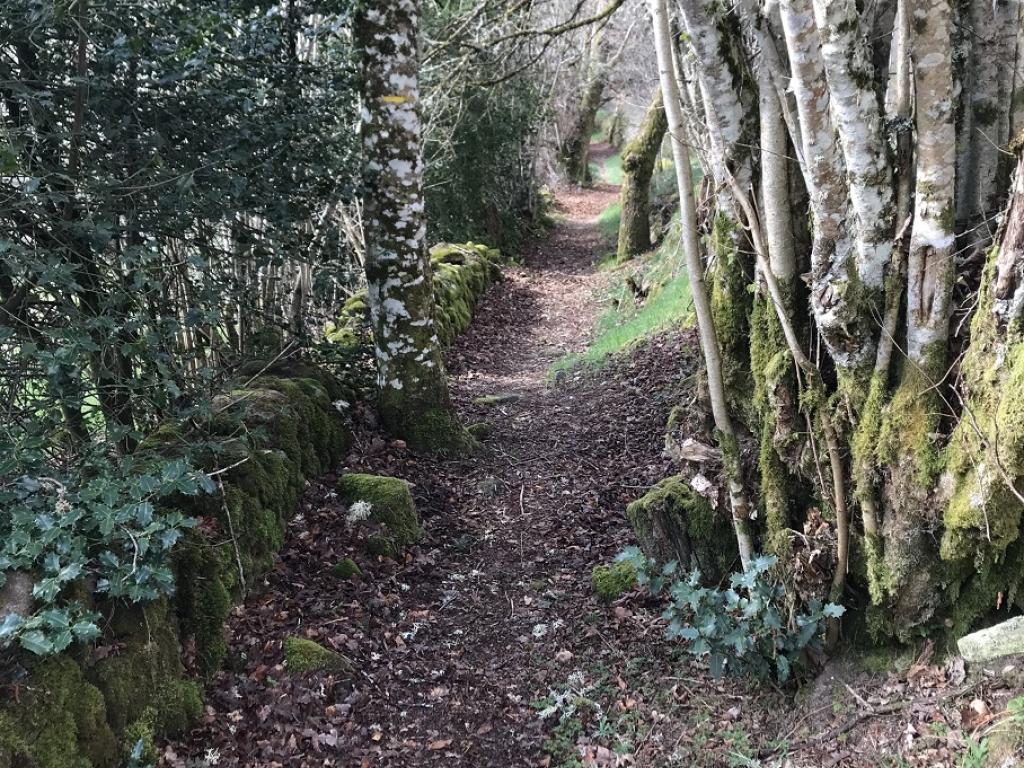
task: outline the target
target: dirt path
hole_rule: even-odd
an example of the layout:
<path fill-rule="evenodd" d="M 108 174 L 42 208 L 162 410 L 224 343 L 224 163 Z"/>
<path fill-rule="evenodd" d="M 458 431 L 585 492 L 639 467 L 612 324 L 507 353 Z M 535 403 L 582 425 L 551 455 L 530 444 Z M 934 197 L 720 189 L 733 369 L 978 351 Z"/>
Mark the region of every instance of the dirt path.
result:
<path fill-rule="evenodd" d="M 549 365 L 564 355 L 582 350 L 600 307 L 596 294 L 604 278 L 593 266 L 608 249 L 596 230 L 595 218 L 614 198 L 617 189 L 602 184 L 591 190 L 562 192 L 558 227 L 523 253 L 523 265 L 511 268 L 482 304 L 471 328 L 448 353 L 453 396 L 467 423 L 486 421 L 492 426 L 485 455 L 461 460 L 426 459 L 384 444 L 366 428 L 343 471 L 370 471 L 409 479 L 425 524 L 425 538 L 403 564 L 371 564 L 343 522 L 344 513 L 330 495 L 331 477 L 310 491 L 275 570 L 231 619 L 232 668 L 211 688 L 205 722 L 184 741 L 170 746 L 164 763 L 178 765 L 214 750 L 220 766 L 298 766 L 541 765 L 550 723 L 539 718 L 535 702 L 579 676 L 583 659 L 611 670 L 626 662 L 625 650 L 607 641 L 605 622 L 629 622 L 595 600 L 589 584 L 591 566 L 608 561 L 629 539 L 623 516 L 624 505 L 670 471 L 660 453 L 664 422 L 677 397 L 685 339 L 662 339 L 640 354 L 590 375 L 579 373 L 550 380 Z M 291 676 L 281 666 L 280 641 L 289 634 L 304 634 L 346 652 L 359 667 L 353 679 Z M 350 554 L 364 567 L 365 578 L 341 583 L 327 573 L 332 564 Z M 509 393 L 510 401 L 497 406 L 473 405 L 474 397 Z"/>
<path fill-rule="evenodd" d="M 664 641 L 659 604 L 635 592 L 608 606 L 595 597 L 589 581 L 593 566 L 606 563 L 633 538 L 623 514 L 628 503 L 675 470 L 661 454 L 665 422 L 671 407 L 692 397 L 694 338 L 686 330 L 664 334 L 596 369 L 550 378 L 551 362 L 583 349 L 599 309 L 603 277 L 593 265 L 608 248 L 596 231 L 595 218 L 615 196 L 611 186 L 560 194 L 561 220 L 484 299 L 471 327 L 447 354 L 453 396 L 465 422 L 491 425 L 483 454 L 456 460 L 417 456 L 380 438 L 369 412 L 360 411 L 357 444 L 337 472 L 366 471 L 410 480 L 424 526 L 424 538 L 400 563 L 374 560 L 332 493 L 334 475 L 311 486 L 274 569 L 229 620 L 230 666 L 208 688 L 206 716 L 192 734 L 165 747 L 161 764 L 172 768 L 314 766 L 420 768 L 424 766 L 580 768 L 780 765 L 758 758 L 794 747 L 782 765 L 880 766 L 898 752 L 912 765 L 950 765 L 963 740 L 935 746 L 932 724 L 955 721 L 941 706 L 950 684 L 943 669 L 918 663 L 898 674 L 867 673 L 855 666 L 833 668 L 810 687 L 801 706 L 787 693 L 748 681 L 715 682 L 675 644 Z M 356 665 L 353 674 L 293 675 L 283 665 L 282 641 L 290 635 L 306 636 L 346 654 Z M 850 720 L 866 698 L 882 706 L 894 700 L 915 702 L 885 717 Z M 349 556 L 363 568 L 363 577 L 340 582 L 329 568 Z M 509 395 L 500 405 L 474 404 L 478 396 Z"/>

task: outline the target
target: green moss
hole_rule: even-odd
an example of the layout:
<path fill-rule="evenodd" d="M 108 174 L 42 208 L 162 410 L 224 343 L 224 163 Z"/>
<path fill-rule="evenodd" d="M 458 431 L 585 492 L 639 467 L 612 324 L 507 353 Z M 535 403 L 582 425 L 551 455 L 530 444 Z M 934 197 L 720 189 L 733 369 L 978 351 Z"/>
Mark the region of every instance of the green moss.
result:
<path fill-rule="evenodd" d="M 476 440 L 481 441 L 487 439 L 490 435 L 492 430 L 490 424 L 486 422 L 479 422 L 467 426 L 467 432 Z"/>
<path fill-rule="evenodd" d="M 158 601 L 141 608 L 121 608 L 108 619 L 108 639 L 119 647 L 118 651 L 95 662 L 88 672 L 89 677 L 101 692 L 106 703 L 107 719 L 115 732 L 122 733 L 148 709 L 153 709 L 152 726 L 158 737 L 181 732 L 202 713 L 202 700 L 199 687 L 195 682 L 183 679 L 184 670 L 180 660 L 180 648 L 175 621 L 166 603 Z"/>
<path fill-rule="evenodd" d="M 600 565 L 593 567 L 591 581 L 594 592 L 598 597 L 607 602 L 613 601 L 627 591 L 635 587 L 637 583 L 637 575 L 634 566 L 627 562 L 620 562 L 608 566 Z"/>
<path fill-rule="evenodd" d="M 188 531 L 183 543 L 176 550 L 176 581 L 178 588 L 176 600 L 183 633 L 195 641 L 198 668 L 203 675 L 211 675 L 220 669 L 227 654 L 228 648 L 225 636 L 225 623 L 232 604 L 231 587 L 238 587 L 238 573 L 232 559 L 232 548 L 215 545 L 197 531 Z"/>
<path fill-rule="evenodd" d="M 470 242 L 465 244 L 440 243 L 431 249 L 432 278 L 435 330 L 442 345 L 446 346 L 469 327 L 476 306 L 490 285 L 501 276 L 500 266 L 502 259 L 500 251 L 480 244 Z M 326 327 L 325 334 L 328 341 L 351 349 L 368 348 L 372 345 L 369 324 L 369 316 L 365 293 L 360 293 L 350 298 L 343 307 L 338 319 Z"/>
<path fill-rule="evenodd" d="M 519 400 L 520 396 L 514 393 L 500 393 L 475 397 L 472 401 L 474 405 L 483 406 L 494 406 L 507 404 L 515 402 Z"/>
<path fill-rule="evenodd" d="M 347 504 L 361 501 L 371 504 L 370 519 L 386 529 L 387 535 L 380 537 L 376 554 L 397 557 L 410 545 L 419 539 L 421 532 L 414 502 L 408 484 L 400 479 L 363 474 L 346 474 L 339 479 L 337 489 L 340 499 Z"/>
<path fill-rule="evenodd" d="M 145 709 L 140 717 L 126 728 L 122 737 L 122 745 L 121 752 L 124 759 L 131 757 L 136 747 L 140 742 L 142 747 L 140 758 L 144 764 L 152 764 L 156 762 L 159 756 L 157 752 L 156 741 L 157 737 L 155 723 L 158 714 L 154 708 L 150 707 Z"/>
<path fill-rule="evenodd" d="M 710 581 L 717 581 L 730 572 L 736 559 L 735 541 L 729 519 L 722 515 L 717 514 L 709 502 L 695 492 L 682 477 L 670 477 L 654 486 L 647 494 L 627 507 L 627 515 L 641 547 L 648 556 L 661 563 L 677 560 L 683 569 L 698 568 Z"/>
<path fill-rule="evenodd" d="M 453 455 L 471 455 L 479 449 L 479 445 L 462 425 L 452 410 L 446 407 L 430 406 L 417 406 L 407 403 L 402 404 L 408 407 L 408 416 L 405 427 L 399 430 L 412 450 L 430 453 L 439 453 Z M 388 389 L 390 394 L 396 391 Z"/>
<path fill-rule="evenodd" d="M 348 580 L 355 576 L 362 576 L 362 571 L 356 562 L 351 558 L 346 558 L 341 561 L 332 567 L 331 573 L 338 578 L 344 580 Z"/>
<path fill-rule="evenodd" d="M 908 363 L 905 367 L 902 379 L 884 413 L 877 440 L 876 457 L 880 464 L 888 466 L 903 465 L 905 469 L 901 474 L 916 481 L 920 487 L 925 488 L 933 484 L 944 462 L 936 443 L 942 405 L 939 395 L 917 366 Z"/>
<path fill-rule="evenodd" d="M 750 333 L 751 296 L 749 287 L 748 267 L 741 258 L 740 243 L 742 232 L 728 217 L 720 213 L 715 217 L 708 248 L 714 255 L 714 264 L 709 277 L 710 302 L 715 329 L 722 352 L 722 373 L 731 412 L 738 415 L 747 424 L 758 423 L 751 409 L 754 384 L 751 374 Z"/>
<path fill-rule="evenodd" d="M 345 656 L 332 650 L 328 649 L 309 639 L 293 636 L 285 639 L 283 646 L 285 660 L 288 670 L 297 673 L 318 672 L 347 673 L 352 671 L 353 665 Z"/>
<path fill-rule="evenodd" d="M 0 758 L 7 759 L 9 765 L 30 765 L 39 768 L 111 768 L 117 763 L 116 739 L 107 721 L 105 704 L 101 692 L 86 680 L 77 664 L 66 656 L 57 656 L 35 664 L 26 684 L 21 687 L 20 701 L 0 711 Z"/>

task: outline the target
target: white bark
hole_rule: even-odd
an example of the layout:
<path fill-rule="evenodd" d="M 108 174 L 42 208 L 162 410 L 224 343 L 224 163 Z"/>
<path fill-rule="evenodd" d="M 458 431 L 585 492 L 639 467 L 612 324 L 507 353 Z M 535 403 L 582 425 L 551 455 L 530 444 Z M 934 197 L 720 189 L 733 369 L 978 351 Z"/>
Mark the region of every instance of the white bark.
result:
<path fill-rule="evenodd" d="M 886 267 L 891 256 L 894 227 L 892 173 L 886 153 L 880 108 L 873 90 L 874 73 L 871 61 L 871 53 L 861 32 L 859 14 L 855 0 L 814 0 L 814 12 L 821 43 L 821 53 L 830 93 L 830 104 L 844 155 L 851 205 L 856 218 L 856 238 L 858 253 L 857 274 L 868 289 L 882 289 Z"/>
<path fill-rule="evenodd" d="M 732 202 L 727 180 L 730 172 L 745 190 L 749 186 L 750 170 L 747 148 L 741 145 L 744 110 L 733 84 L 733 76 L 722 54 L 723 41 L 715 23 L 714 6 L 710 0 L 678 0 L 678 5 L 695 59 L 704 106 L 707 131 L 710 142 L 710 165 L 719 195 L 720 208 L 732 213 Z"/>
<path fill-rule="evenodd" d="M 915 4 L 910 21 L 916 102 L 917 147 L 915 211 L 908 261 L 907 316 L 907 355 L 929 376 L 939 376 L 945 363 L 953 282 L 955 141 L 951 30 L 951 8 L 949 0 L 929 0 Z"/>
<path fill-rule="evenodd" d="M 758 20 L 758 9 L 753 0 L 741 0 L 738 8 L 748 54 L 758 87 L 760 152 L 761 199 L 760 204 L 764 225 L 769 264 L 775 276 L 788 286 L 796 274 L 796 260 L 788 173 L 789 153 L 788 133 L 783 112 L 782 97 L 776 87 L 775 78 L 779 68 L 773 40 L 762 32 L 767 20 Z"/>
<path fill-rule="evenodd" d="M 685 137 L 685 126 L 674 68 L 666 0 L 649 0 L 661 85 L 673 151 L 678 189 L 680 198 L 681 237 L 707 373 L 714 422 L 723 443 L 723 454 L 728 475 L 730 499 L 739 552 L 745 570 L 755 555 L 753 538 L 749 530 L 749 505 L 739 472 L 735 435 L 727 406 L 721 368 L 721 356 L 704 279 L 704 268 L 700 253 L 690 160 Z"/>
<path fill-rule="evenodd" d="M 811 269 L 810 302 L 818 328 L 833 360 L 842 368 L 854 367 L 872 358 L 874 349 L 869 340 L 852 331 L 846 298 L 850 272 L 856 269 L 856 250 L 847 225 L 849 211 L 844 161 L 835 139 L 830 117 L 830 96 L 825 76 L 818 35 L 809 0 L 781 0 L 779 7 L 791 68 L 791 87 L 796 97 L 805 166 L 805 180 L 814 221 Z"/>

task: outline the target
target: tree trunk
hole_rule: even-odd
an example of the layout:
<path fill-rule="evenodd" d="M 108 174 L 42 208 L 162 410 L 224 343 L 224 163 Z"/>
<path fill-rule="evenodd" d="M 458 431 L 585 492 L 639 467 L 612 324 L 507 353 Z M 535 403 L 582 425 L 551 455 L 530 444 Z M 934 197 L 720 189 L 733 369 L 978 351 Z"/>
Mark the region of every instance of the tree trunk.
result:
<path fill-rule="evenodd" d="M 830 117 L 830 95 L 825 77 L 820 42 L 809 0 L 781 0 L 780 9 L 791 69 L 791 83 L 796 99 L 805 166 L 805 178 L 814 222 L 811 258 L 810 300 L 817 326 L 832 358 L 840 368 L 853 369 L 871 359 L 874 347 L 865 320 L 850 303 L 847 289 L 851 274 L 856 272 L 854 243 L 848 229 L 848 199 L 843 158 L 835 139 Z"/>
<path fill-rule="evenodd" d="M 589 145 L 596 126 L 596 117 L 603 101 L 608 75 L 606 62 L 603 60 L 602 35 L 599 30 L 591 40 L 590 55 L 587 59 L 583 95 L 570 133 L 562 147 L 562 161 L 568 180 L 580 186 L 592 182 L 589 166 Z"/>
<path fill-rule="evenodd" d="M 858 253 L 856 275 L 864 292 L 860 312 L 870 312 L 879 308 L 885 273 L 891 254 L 895 231 L 891 167 L 888 162 L 882 129 L 881 110 L 874 92 L 874 74 L 866 39 L 861 30 L 859 12 L 855 0 L 814 0 L 814 11 L 821 39 L 821 51 L 830 93 L 830 104 L 838 132 L 845 162 L 851 206 L 855 219 L 855 235 Z"/>
<path fill-rule="evenodd" d="M 364 3 L 355 26 L 363 64 L 364 83 L 362 125 L 365 170 L 366 274 L 378 369 L 379 407 L 384 426 L 414 448 L 426 450 L 460 450 L 470 444 L 451 407 L 438 337 L 435 332 L 431 265 L 427 246 L 423 195 L 422 124 L 419 112 L 418 47 L 419 0 L 377 1 Z"/>
<path fill-rule="evenodd" d="M 721 354 L 704 279 L 704 266 L 700 254 L 691 165 L 684 132 L 685 128 L 675 71 L 666 0 L 649 0 L 663 99 L 673 150 L 680 203 L 681 237 L 707 373 L 713 416 L 728 478 L 730 502 L 741 562 L 746 570 L 754 557 L 755 547 L 750 525 L 750 507 L 744 486 L 737 441 L 728 409 L 721 367 Z"/>
<path fill-rule="evenodd" d="M 655 93 L 639 131 L 622 153 L 623 181 L 620 192 L 621 213 L 617 253 L 619 261 L 626 260 L 651 248 L 650 216 L 650 186 L 654 168 L 667 127 L 667 123 L 660 88 Z"/>

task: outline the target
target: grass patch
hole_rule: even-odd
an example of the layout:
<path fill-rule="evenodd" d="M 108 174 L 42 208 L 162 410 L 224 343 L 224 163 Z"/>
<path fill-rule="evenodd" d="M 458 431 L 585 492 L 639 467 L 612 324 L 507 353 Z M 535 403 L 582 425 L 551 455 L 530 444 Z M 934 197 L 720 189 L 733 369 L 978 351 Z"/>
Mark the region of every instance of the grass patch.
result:
<path fill-rule="evenodd" d="M 609 307 L 597 322 L 592 340 L 587 350 L 581 354 L 564 357 L 553 364 L 551 374 L 571 369 L 580 364 L 600 365 L 610 355 L 626 350 L 654 334 L 673 327 L 693 325 L 692 298 L 679 241 L 680 234 L 678 218 L 675 218 L 660 248 L 652 253 L 636 259 L 616 268 L 607 297 Z M 647 297 L 638 303 L 628 285 L 629 278 L 647 292 Z"/>
<path fill-rule="evenodd" d="M 616 200 L 610 204 L 602 211 L 597 220 L 597 226 L 603 240 L 613 244 L 617 242 L 622 210 L 620 201 Z"/>
<path fill-rule="evenodd" d="M 600 177 L 603 182 L 612 185 L 621 185 L 623 181 L 622 161 L 620 153 L 616 153 L 606 158 L 601 170 Z"/>

